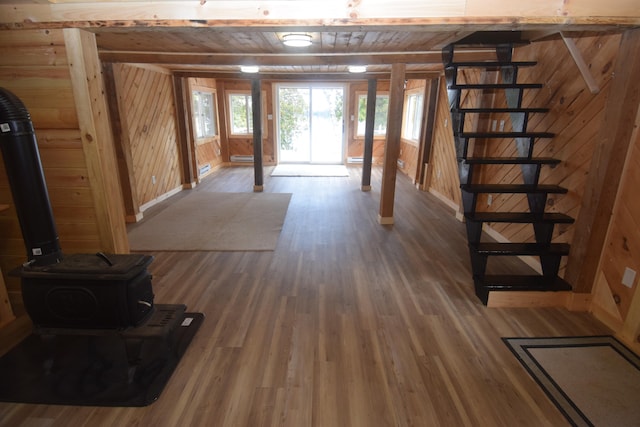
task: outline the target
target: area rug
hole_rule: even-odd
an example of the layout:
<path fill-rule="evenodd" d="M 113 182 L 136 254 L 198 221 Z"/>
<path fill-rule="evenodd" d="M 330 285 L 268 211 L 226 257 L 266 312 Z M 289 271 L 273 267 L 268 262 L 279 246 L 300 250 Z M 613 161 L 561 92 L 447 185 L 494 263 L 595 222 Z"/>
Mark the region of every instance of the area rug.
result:
<path fill-rule="evenodd" d="M 266 251 L 275 249 L 285 218 L 291 197 L 291 193 L 222 193 L 202 191 L 194 192 L 170 205 L 157 214 L 132 227 L 128 233 L 131 250 L 136 251 Z"/>
<path fill-rule="evenodd" d="M 502 338 L 522 364 L 572 425 L 577 426 L 640 426 L 640 358 L 611 336 L 590 336 L 586 337 L 525 338 Z"/>
<path fill-rule="evenodd" d="M 185 306 L 173 305 L 156 305 L 156 309 L 147 325 L 120 333 L 105 331 L 94 331 L 87 333 L 77 330 L 62 334 L 42 335 L 32 334 L 0 358 L 0 401 L 22 403 L 92 406 L 147 406 L 157 400 L 202 323 L 205 316 L 201 313 L 189 313 L 184 311 Z"/>
<path fill-rule="evenodd" d="M 348 168 L 344 165 L 322 165 L 300 164 L 279 164 L 274 169 L 271 174 L 272 177 L 348 177 L 349 175 Z"/>

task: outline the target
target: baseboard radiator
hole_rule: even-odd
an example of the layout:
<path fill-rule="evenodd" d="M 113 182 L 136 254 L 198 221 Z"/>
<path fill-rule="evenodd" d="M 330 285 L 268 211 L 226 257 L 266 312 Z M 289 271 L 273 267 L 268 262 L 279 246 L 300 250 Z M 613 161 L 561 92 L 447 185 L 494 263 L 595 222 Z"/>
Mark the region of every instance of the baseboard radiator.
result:
<path fill-rule="evenodd" d="M 253 155 L 232 155 L 230 157 L 230 161 L 232 162 L 236 162 L 241 163 L 243 162 L 247 163 L 251 163 L 255 160 Z"/>

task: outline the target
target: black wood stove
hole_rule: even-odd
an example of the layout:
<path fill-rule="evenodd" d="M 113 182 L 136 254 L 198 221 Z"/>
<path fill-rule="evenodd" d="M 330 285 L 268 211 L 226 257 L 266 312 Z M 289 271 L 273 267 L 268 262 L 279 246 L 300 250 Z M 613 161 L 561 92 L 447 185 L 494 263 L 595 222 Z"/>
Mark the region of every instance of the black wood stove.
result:
<path fill-rule="evenodd" d="M 34 130 L 28 111 L 22 102 L 9 91 L 0 88 L 0 144 L 7 174 L 27 251 L 28 260 L 18 272 L 22 279 L 22 291 L 25 308 L 37 328 L 121 329 L 141 324 L 153 311 L 153 295 L 150 275 L 146 268 L 154 259 L 150 256 L 135 254 L 106 255 L 102 254 L 77 254 L 63 256 L 60 246 L 41 164 Z"/>
<path fill-rule="evenodd" d="M 27 261 L 14 272 L 20 277 L 25 310 L 34 323 L 34 333 L 28 337 L 0 359 L 0 400 L 17 402 L 104 406 L 144 406 L 156 400 L 203 320 L 203 313 L 186 313 L 185 305 L 154 305 L 151 277 L 148 268 L 154 257 L 141 254 L 82 254 L 62 255 L 30 115 L 20 98 L 0 87 L 0 146 L 27 253 Z"/>

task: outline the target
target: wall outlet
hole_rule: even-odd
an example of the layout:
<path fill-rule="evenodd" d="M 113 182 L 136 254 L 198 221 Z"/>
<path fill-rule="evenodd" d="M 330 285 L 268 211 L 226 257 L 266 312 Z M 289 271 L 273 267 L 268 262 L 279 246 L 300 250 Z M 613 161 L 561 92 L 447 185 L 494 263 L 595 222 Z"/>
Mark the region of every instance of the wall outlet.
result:
<path fill-rule="evenodd" d="M 152 184 L 154 184 L 155 186 L 156 182 L 156 176 L 152 176 L 151 178 Z"/>
<path fill-rule="evenodd" d="M 499 128 L 500 132 L 503 132 L 505 127 L 505 122 L 506 121 L 502 120 L 501 119 Z"/>
<path fill-rule="evenodd" d="M 490 206 L 491 206 L 492 202 L 492 196 L 490 193 L 487 198 L 487 205 Z"/>
<path fill-rule="evenodd" d="M 635 281 L 636 275 L 636 271 L 627 267 L 626 266 L 625 271 L 622 280 L 622 284 L 628 288 L 632 288 Z"/>

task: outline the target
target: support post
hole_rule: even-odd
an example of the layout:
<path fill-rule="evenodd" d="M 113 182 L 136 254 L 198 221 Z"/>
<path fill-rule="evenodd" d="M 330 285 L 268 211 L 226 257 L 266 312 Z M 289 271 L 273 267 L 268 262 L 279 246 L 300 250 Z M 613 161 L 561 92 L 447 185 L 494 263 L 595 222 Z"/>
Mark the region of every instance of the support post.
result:
<path fill-rule="evenodd" d="M 263 177 L 263 160 L 262 137 L 262 125 L 261 121 L 262 115 L 261 108 L 262 104 L 261 99 L 261 79 L 254 79 L 252 82 L 252 108 L 253 130 L 253 143 L 254 165 L 254 192 L 262 192 L 264 188 Z"/>
<path fill-rule="evenodd" d="M 196 171 L 193 140 L 190 136 L 192 132 L 191 118 L 187 91 L 186 78 L 175 76 L 173 77 L 174 101 L 176 107 L 177 125 L 177 133 L 179 149 L 181 160 L 181 173 L 182 187 L 186 189 L 195 187 L 197 180 L 195 169 Z"/>
<path fill-rule="evenodd" d="M 392 65 L 389 98 L 389 106 L 387 130 L 387 135 L 384 154 L 384 161 L 381 192 L 380 207 L 378 219 L 380 224 L 386 225 L 394 223 L 393 215 L 395 190 L 397 167 L 397 161 L 399 153 L 402 125 L 404 97 L 405 72 L 406 70 L 406 64 L 397 63 Z"/>
<path fill-rule="evenodd" d="M 375 78 L 369 78 L 368 83 L 365 130 L 362 180 L 361 191 L 371 191 L 371 175 L 374 135 L 375 113 L 377 82 Z"/>

